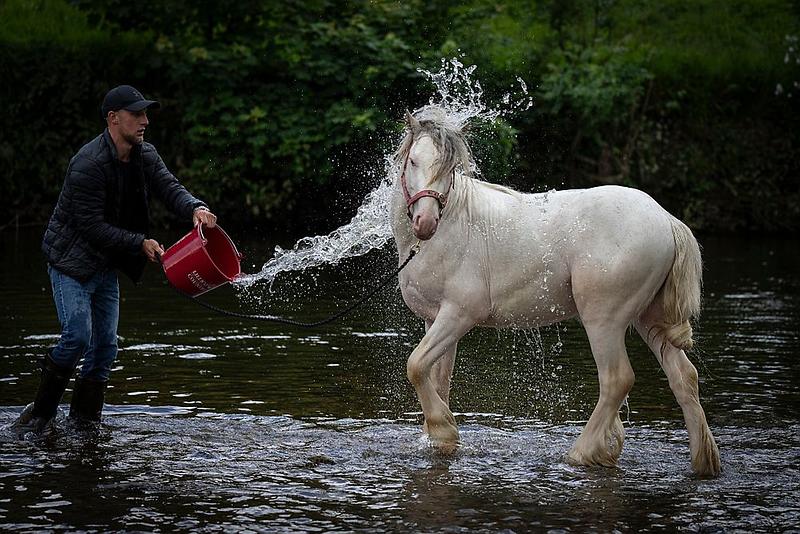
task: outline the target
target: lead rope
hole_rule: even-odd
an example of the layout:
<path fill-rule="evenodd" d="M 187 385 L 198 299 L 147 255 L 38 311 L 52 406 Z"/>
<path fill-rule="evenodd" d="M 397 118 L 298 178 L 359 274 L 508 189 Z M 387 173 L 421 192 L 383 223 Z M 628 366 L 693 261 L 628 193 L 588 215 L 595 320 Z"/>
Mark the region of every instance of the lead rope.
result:
<path fill-rule="evenodd" d="M 208 303 L 204 302 L 193 296 L 168 283 L 174 290 L 184 297 L 211 311 L 227 316 L 243 319 L 271 322 L 306 328 L 313 328 L 330 323 L 338 319 L 352 311 L 383 289 L 390 281 L 399 274 L 419 251 L 420 242 L 418 242 L 412 247 L 406 260 L 390 275 L 385 278 L 382 283 L 363 296 L 357 301 L 346 308 L 325 319 L 314 322 L 303 322 L 272 315 L 261 315 L 247 314 L 223 309 Z M 158 262 L 161 266 L 161 257 L 157 253 L 156 257 Z"/>

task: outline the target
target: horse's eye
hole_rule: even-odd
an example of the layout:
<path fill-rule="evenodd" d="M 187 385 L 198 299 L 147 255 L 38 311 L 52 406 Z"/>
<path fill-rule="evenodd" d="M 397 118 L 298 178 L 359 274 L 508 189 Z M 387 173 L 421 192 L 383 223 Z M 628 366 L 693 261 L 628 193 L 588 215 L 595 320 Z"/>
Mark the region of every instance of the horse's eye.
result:
<path fill-rule="evenodd" d="M 416 166 L 416 162 L 412 159 L 409 159 L 410 162 L 412 166 Z"/>

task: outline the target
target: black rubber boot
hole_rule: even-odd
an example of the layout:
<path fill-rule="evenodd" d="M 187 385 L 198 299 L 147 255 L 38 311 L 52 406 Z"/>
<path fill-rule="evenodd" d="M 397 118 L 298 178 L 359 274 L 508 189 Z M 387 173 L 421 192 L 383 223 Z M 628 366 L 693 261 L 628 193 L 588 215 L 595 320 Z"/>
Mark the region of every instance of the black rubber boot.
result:
<path fill-rule="evenodd" d="M 73 373 L 73 369 L 64 368 L 57 365 L 49 354 L 44 357 L 40 383 L 34 402 L 26 407 L 16 421 L 10 427 L 22 434 L 29 432 L 40 434 L 44 433 L 50 429 L 60 401 Z"/>
<path fill-rule="evenodd" d="M 76 380 L 70 407 L 69 417 L 74 420 L 80 422 L 100 422 L 104 401 L 105 392 L 108 381 L 88 378 L 77 378 Z"/>

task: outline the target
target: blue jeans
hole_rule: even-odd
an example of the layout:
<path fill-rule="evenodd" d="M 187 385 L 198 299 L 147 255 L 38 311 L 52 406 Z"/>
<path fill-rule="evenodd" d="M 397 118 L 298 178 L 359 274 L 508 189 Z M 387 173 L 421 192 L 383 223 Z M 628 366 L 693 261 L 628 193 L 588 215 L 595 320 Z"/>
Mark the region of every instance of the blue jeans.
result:
<path fill-rule="evenodd" d="M 107 380 L 118 352 L 117 333 L 119 314 L 119 290 L 116 272 L 108 269 L 101 270 L 84 284 L 48 266 L 52 286 L 53 296 L 62 330 L 59 342 L 50 355 L 58 366 L 74 369 L 82 356 L 84 361 L 80 371 L 80 377 L 101 380 Z"/>

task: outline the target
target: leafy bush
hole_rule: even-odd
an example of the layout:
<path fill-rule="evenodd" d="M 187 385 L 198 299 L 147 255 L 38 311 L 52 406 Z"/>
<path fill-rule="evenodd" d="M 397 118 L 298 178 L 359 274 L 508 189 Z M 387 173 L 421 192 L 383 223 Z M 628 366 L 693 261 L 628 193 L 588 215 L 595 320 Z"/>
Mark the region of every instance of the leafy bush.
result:
<path fill-rule="evenodd" d="M 539 87 L 539 100 L 543 116 L 555 119 L 563 115 L 570 119 L 569 129 L 575 132 L 568 164 L 574 173 L 590 162 L 592 169 L 587 171 L 597 181 L 630 184 L 629 175 L 630 160 L 643 114 L 644 100 L 652 74 L 644 67 L 629 60 L 623 47 L 595 46 L 583 48 L 574 45 L 554 54 Z M 589 155 L 583 154 L 583 145 L 588 144 Z"/>
<path fill-rule="evenodd" d="M 0 132 L 0 183 L 4 192 L 2 206 L 7 217 L 22 215 L 24 219 L 45 220 L 50 214 L 54 200 L 60 189 L 69 158 L 83 145 L 103 129 L 99 103 L 111 84 L 124 77 L 129 79 L 144 75 L 141 69 L 130 70 L 126 65 L 136 65 L 147 48 L 147 36 L 115 35 L 89 25 L 86 15 L 62 2 L 51 0 L 33 2 L 21 0 L 8 0 L 0 5 L 0 71 L 2 75 L 0 99 L 4 104 L 4 124 Z"/>
<path fill-rule="evenodd" d="M 785 62 L 786 36 L 800 33 L 800 12 L 780 0 L 713 0 L 643 3 L 630 0 L 542 0 L 530 3 L 492 0 L 455 1 L 313 0 L 306 2 L 181 0 L 148 2 L 146 18 L 139 15 L 140 6 L 117 0 L 8 0 L 0 4 L 0 98 L 5 103 L 6 121 L 0 135 L 0 161 L 5 213 L 43 222 L 52 208 L 69 157 L 104 127 L 96 108 L 108 87 L 128 82 L 163 102 L 148 134 L 172 170 L 230 223 L 292 225 L 300 232 L 329 227 L 348 217 L 359 200 L 376 183 L 383 168 L 382 155 L 392 150 L 403 112 L 427 102 L 431 90 L 416 68 L 434 69 L 441 57 L 457 55 L 474 64 L 491 101 L 521 76 L 536 95 L 535 110 L 493 125 L 475 124 L 472 146 L 487 178 L 526 189 L 620 183 L 644 188 L 699 229 L 800 229 L 797 194 L 799 114 L 796 98 L 774 94 L 778 83 L 788 88 L 797 77 L 797 66 Z"/>

